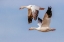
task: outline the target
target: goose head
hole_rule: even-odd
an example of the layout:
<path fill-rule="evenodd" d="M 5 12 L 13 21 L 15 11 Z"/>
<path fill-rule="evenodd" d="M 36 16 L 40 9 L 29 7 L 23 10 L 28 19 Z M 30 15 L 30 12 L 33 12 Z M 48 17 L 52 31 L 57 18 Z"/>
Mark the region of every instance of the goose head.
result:
<path fill-rule="evenodd" d="M 31 27 L 31 28 L 28 29 L 30 30 L 36 30 L 36 28 L 35 27 Z"/>
<path fill-rule="evenodd" d="M 51 28 L 50 31 L 55 31 L 57 29 Z"/>
<path fill-rule="evenodd" d="M 29 28 L 29 30 L 34 30 L 34 28 Z"/>
<path fill-rule="evenodd" d="M 18 9 L 22 9 L 26 8 L 26 6 L 22 6 Z"/>

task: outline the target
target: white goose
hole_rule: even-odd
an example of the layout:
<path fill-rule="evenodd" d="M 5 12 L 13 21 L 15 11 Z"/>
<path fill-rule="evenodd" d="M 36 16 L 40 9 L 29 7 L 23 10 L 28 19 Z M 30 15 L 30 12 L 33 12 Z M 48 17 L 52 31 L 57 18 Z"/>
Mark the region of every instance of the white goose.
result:
<path fill-rule="evenodd" d="M 35 28 L 37 27 L 32 27 L 28 29 L 30 30 L 37 30 L 42 32 L 46 32 L 53 31 L 56 29 L 52 28 L 49 27 L 50 23 L 50 22 L 52 15 L 51 7 L 48 7 L 48 9 L 45 14 L 43 19 L 40 19 L 38 16 L 38 26 L 40 27 Z"/>
<path fill-rule="evenodd" d="M 20 9 L 22 9 L 27 8 L 28 10 L 28 23 L 31 23 L 33 18 L 35 19 L 33 20 L 37 20 L 37 19 L 39 12 L 39 10 L 43 10 L 46 9 L 35 5 L 29 5 L 27 6 L 21 6 Z"/>

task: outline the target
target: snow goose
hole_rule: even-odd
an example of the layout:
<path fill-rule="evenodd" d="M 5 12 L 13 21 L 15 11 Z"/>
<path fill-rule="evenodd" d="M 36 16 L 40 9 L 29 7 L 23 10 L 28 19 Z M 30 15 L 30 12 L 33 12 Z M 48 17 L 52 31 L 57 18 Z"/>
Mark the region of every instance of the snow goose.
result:
<path fill-rule="evenodd" d="M 35 5 L 29 5 L 27 6 L 21 6 L 20 8 L 21 10 L 25 8 L 29 9 L 28 10 L 28 23 L 32 23 L 32 19 L 37 20 L 38 14 L 39 14 L 39 10 L 43 10 L 46 9 Z"/>
<path fill-rule="evenodd" d="M 40 27 L 35 28 L 37 27 L 32 27 L 28 29 L 30 30 L 37 30 L 43 32 L 47 32 L 57 30 L 53 28 L 51 28 L 49 27 L 52 15 L 51 6 L 49 7 L 48 8 L 45 14 L 43 19 L 42 19 L 38 17 L 38 26 Z"/>

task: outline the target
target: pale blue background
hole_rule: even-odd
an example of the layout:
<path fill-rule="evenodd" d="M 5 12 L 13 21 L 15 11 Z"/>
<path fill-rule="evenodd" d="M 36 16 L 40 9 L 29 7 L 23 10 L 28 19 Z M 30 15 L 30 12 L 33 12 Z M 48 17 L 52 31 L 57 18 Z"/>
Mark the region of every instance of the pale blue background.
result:
<path fill-rule="evenodd" d="M 64 0 L 0 0 L 0 42 L 64 42 Z M 55 28 L 56 28 L 56 31 L 52 32 L 49 32 L 45 33 L 34 30 L 33 31 L 29 31 L 29 28 L 32 26 L 36 26 L 37 28 L 37 21 L 32 20 L 34 21 L 29 25 L 28 23 L 27 16 L 28 15 L 27 12 L 28 14 L 27 9 L 19 10 L 20 6 L 26 5 L 30 5 L 28 4 L 33 4 L 46 8 L 44 11 L 40 11 L 39 16 L 40 18 L 44 18 L 43 17 L 46 11 L 48 6 L 52 6 L 52 10 L 53 14 L 50 25 L 50 27 Z"/>

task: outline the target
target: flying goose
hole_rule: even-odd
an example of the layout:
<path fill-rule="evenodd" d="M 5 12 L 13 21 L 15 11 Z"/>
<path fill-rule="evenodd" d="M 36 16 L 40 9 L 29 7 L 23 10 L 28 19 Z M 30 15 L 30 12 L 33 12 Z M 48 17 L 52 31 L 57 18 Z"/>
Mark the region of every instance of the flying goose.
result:
<path fill-rule="evenodd" d="M 45 14 L 43 19 L 42 19 L 38 17 L 38 26 L 40 27 L 35 28 L 37 27 L 32 27 L 28 29 L 30 30 L 37 30 L 43 32 L 47 32 L 57 30 L 53 28 L 51 28 L 49 27 L 52 15 L 51 6 L 49 7 L 48 8 Z"/>
<path fill-rule="evenodd" d="M 43 10 L 46 9 L 35 5 L 29 5 L 27 6 L 21 6 L 20 8 L 21 10 L 25 8 L 29 9 L 28 10 L 28 23 L 32 23 L 32 19 L 37 20 L 38 14 L 39 14 L 39 10 Z"/>

